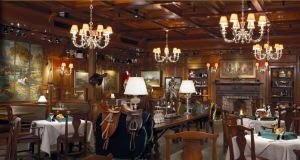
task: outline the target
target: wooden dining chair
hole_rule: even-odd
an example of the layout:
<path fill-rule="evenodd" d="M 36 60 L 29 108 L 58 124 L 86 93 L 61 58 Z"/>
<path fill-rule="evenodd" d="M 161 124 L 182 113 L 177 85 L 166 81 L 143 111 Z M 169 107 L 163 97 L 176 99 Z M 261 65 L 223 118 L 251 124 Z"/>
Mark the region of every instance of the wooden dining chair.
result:
<path fill-rule="evenodd" d="M 291 122 L 292 120 L 291 125 L 291 131 L 297 133 L 295 134 L 300 135 L 300 112 L 294 112 L 294 114 L 291 118 Z"/>
<path fill-rule="evenodd" d="M 214 122 L 215 120 L 217 107 L 215 103 L 211 102 L 210 102 L 208 107 L 209 111 L 208 109 L 209 113 L 209 118 L 207 122 L 206 123 L 206 127 L 207 127 L 206 131 L 209 132 L 210 129 L 211 133 L 214 133 Z"/>
<path fill-rule="evenodd" d="M 86 110 L 86 112 L 81 112 L 81 113 L 74 111 L 75 112 L 69 111 L 67 111 L 65 117 L 65 131 L 64 135 L 60 135 L 57 139 L 57 159 L 59 159 L 64 156 L 64 159 L 68 159 L 68 156 L 80 155 L 81 154 L 86 155 L 87 151 L 87 127 L 88 111 L 90 110 Z M 82 124 L 83 126 L 83 134 L 79 134 L 79 129 Z M 69 129 L 69 124 L 68 126 L 70 120 L 72 120 L 72 128 Z M 74 146 L 78 146 L 78 150 L 73 150 Z M 69 132 L 73 127 L 74 133 L 69 133 Z M 74 144 L 78 144 L 79 145 L 74 145 Z"/>
<path fill-rule="evenodd" d="M 13 154 L 13 144 L 12 144 L 14 137 L 14 128 L 12 111 L 11 107 L 8 105 L 4 105 L 0 106 L 0 112 L 4 114 L 5 115 L 0 116 L 0 143 L 1 147 L 0 152 L 0 159 L 2 156 L 5 160 L 9 160 L 14 159 Z"/>
<path fill-rule="evenodd" d="M 228 143 L 230 160 L 249 160 L 247 159 L 256 160 L 266 160 L 265 158 L 257 157 L 255 151 L 254 131 L 254 129 L 252 128 L 248 128 L 241 125 L 227 125 L 227 126 L 229 130 L 229 138 Z M 246 155 L 246 156 L 244 155 L 245 149 L 247 145 L 247 141 L 245 137 L 246 134 L 250 134 L 250 152 L 251 152 L 250 156 Z M 240 154 L 239 153 L 239 157 L 234 157 L 234 149 L 238 149 Z M 232 140 L 235 136 L 236 140 L 237 148 L 234 148 L 233 145 Z"/>
<path fill-rule="evenodd" d="M 300 160 L 300 150 L 294 149 L 293 151 L 296 156 L 296 160 Z"/>
<path fill-rule="evenodd" d="M 38 159 L 40 159 L 40 155 L 41 137 L 40 131 L 41 127 L 36 127 L 36 125 L 34 122 L 32 125 L 30 129 L 31 130 L 26 130 L 22 129 L 21 122 L 18 122 L 16 126 L 17 126 L 15 130 L 15 139 L 14 137 L 15 142 L 13 142 L 17 145 L 13 145 L 15 151 L 14 154 L 15 154 L 14 156 L 18 158 L 32 156 L 30 157 L 35 157 Z M 17 149 L 18 144 L 23 144 L 25 143 L 29 144 L 29 149 L 19 150 Z M 30 154 L 17 154 L 22 152 L 26 152 Z M 36 151 L 37 149 L 37 153 L 35 155 L 35 145 L 37 146 Z"/>
<path fill-rule="evenodd" d="M 222 113 L 222 118 L 223 134 L 223 148 L 224 154 L 227 150 L 228 146 L 229 133 L 228 135 L 229 130 L 227 126 L 230 125 L 237 125 L 237 120 L 238 122 L 239 117 L 235 115 L 229 113 L 229 111 L 225 110 L 223 110 Z"/>
<path fill-rule="evenodd" d="M 234 159 L 241 160 L 246 160 L 246 155 L 245 157 L 244 153 L 247 143 L 245 136 L 247 133 L 247 131 L 250 132 L 251 140 L 250 148 L 251 150 L 251 160 L 256 160 L 255 148 L 254 137 L 254 129 L 252 128 L 250 129 L 241 125 L 228 125 L 227 124 L 229 137 L 228 142 L 229 150 L 230 160 L 236 160 Z M 238 158 L 235 158 L 234 155 L 234 150 L 232 142 L 232 138 L 235 137 L 236 137 L 237 148 L 235 149 L 238 149 L 240 154 Z"/>
<path fill-rule="evenodd" d="M 295 117 L 296 113 L 297 115 L 297 110 L 296 106 L 292 105 L 293 106 L 290 106 L 284 109 L 282 109 L 281 114 L 283 111 L 283 116 L 285 117 L 283 117 L 285 121 L 285 125 L 286 129 L 284 130 L 289 131 L 290 131 L 291 127 L 292 127 L 293 117 Z"/>
<path fill-rule="evenodd" d="M 199 140 L 202 140 L 207 138 L 212 140 L 212 149 L 211 158 L 212 160 L 216 160 L 217 158 L 217 148 L 216 143 L 218 136 L 218 134 L 213 134 L 197 131 L 183 131 L 185 132 L 181 132 L 173 134 L 169 134 L 165 135 L 166 145 L 166 160 L 170 160 L 170 154 L 171 140 L 174 139 L 180 138 L 182 139 L 183 147 L 182 159 L 187 160 L 193 160 L 197 159 L 198 160 L 202 160 L 203 156 L 201 150 L 201 144 Z"/>

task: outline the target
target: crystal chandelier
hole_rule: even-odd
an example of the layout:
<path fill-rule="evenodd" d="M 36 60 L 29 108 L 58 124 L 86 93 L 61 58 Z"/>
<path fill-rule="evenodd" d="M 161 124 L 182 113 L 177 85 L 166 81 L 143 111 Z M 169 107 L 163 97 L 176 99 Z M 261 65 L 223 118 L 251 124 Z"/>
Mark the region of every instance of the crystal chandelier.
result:
<path fill-rule="evenodd" d="M 94 49 L 98 48 L 102 49 L 106 47 L 109 43 L 110 39 L 110 36 L 113 32 L 111 27 L 109 26 L 105 29 L 104 30 L 103 25 L 97 25 L 97 30 L 93 30 L 93 23 L 92 19 L 93 11 L 93 6 L 92 1 L 94 0 L 91 0 L 90 9 L 90 20 L 89 24 L 83 24 L 83 26 L 79 31 L 77 25 L 72 25 L 70 32 L 72 35 L 72 41 L 74 46 L 78 48 L 85 48 Z"/>
<path fill-rule="evenodd" d="M 228 26 L 227 16 L 221 16 L 219 23 L 222 29 L 221 30 L 222 35 L 225 42 L 230 43 L 240 43 L 244 44 L 245 42 L 248 43 L 252 42 L 255 43 L 259 42 L 262 38 L 264 33 L 264 28 L 266 25 L 266 16 L 260 16 L 259 19 L 258 23 L 258 27 L 260 27 L 259 32 L 260 36 L 256 39 L 253 39 L 253 32 L 255 28 L 255 17 L 254 13 L 249 13 L 247 17 L 247 29 L 245 28 L 246 26 L 245 18 L 244 13 L 244 0 L 242 0 L 242 15 L 241 20 L 239 23 L 238 16 L 238 15 L 234 13 L 230 15 L 230 21 L 232 24 L 232 32 L 233 38 L 229 40 L 226 36 L 226 29 Z"/>
<path fill-rule="evenodd" d="M 273 51 L 273 47 L 269 44 L 269 28 L 270 24 L 268 24 L 267 35 L 267 43 L 264 44 L 264 52 L 262 46 L 259 44 L 253 45 L 254 57 L 258 60 L 262 60 L 266 59 L 267 61 L 272 60 L 279 60 L 282 56 L 283 45 L 281 44 L 277 44 L 277 43 L 274 45 L 275 51 Z"/>
<path fill-rule="evenodd" d="M 181 50 L 177 48 L 173 48 L 173 55 L 170 55 L 169 49 L 168 46 L 168 30 L 166 30 L 166 45 L 164 49 L 164 54 L 166 55 L 162 56 L 161 53 L 161 49 L 159 48 L 155 48 L 153 49 L 154 57 L 157 62 L 167 62 L 165 63 L 171 62 L 173 63 L 178 61 L 180 56 Z"/>

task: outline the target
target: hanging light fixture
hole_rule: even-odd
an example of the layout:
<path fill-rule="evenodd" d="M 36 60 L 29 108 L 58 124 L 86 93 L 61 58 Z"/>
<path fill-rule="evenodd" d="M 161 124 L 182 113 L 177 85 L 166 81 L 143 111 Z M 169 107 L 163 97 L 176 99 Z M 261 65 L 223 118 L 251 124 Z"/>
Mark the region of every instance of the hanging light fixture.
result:
<path fill-rule="evenodd" d="M 260 36 L 256 39 L 253 39 L 253 32 L 255 28 L 255 17 L 254 13 L 249 13 L 247 17 L 247 28 L 246 30 L 246 25 L 244 13 L 244 0 L 242 0 L 242 14 L 241 21 L 238 20 L 238 15 L 234 13 L 230 15 L 230 21 L 232 24 L 232 32 L 233 38 L 229 40 L 226 36 L 226 32 L 227 33 L 226 29 L 228 26 L 228 21 L 226 16 L 221 16 L 219 23 L 222 29 L 221 30 L 222 35 L 225 42 L 230 43 L 240 43 L 244 44 L 245 42 L 248 43 L 252 42 L 255 43 L 259 42 L 262 38 L 264 33 L 264 28 L 266 25 L 266 16 L 260 16 L 259 19 L 258 23 L 258 27 L 260 27 L 259 32 Z"/>
<path fill-rule="evenodd" d="M 274 45 L 275 51 L 273 51 L 273 47 L 269 44 L 269 28 L 270 24 L 268 24 L 267 35 L 267 43 L 264 44 L 264 49 L 266 50 L 263 50 L 262 46 L 259 44 L 257 44 L 253 45 L 254 57 L 258 60 L 262 60 L 266 59 L 267 61 L 272 60 L 279 60 L 282 56 L 282 52 L 283 48 L 284 48 L 282 44 L 277 44 L 277 43 Z"/>
<path fill-rule="evenodd" d="M 166 55 L 162 56 L 161 53 L 161 49 L 159 48 L 155 48 L 153 49 L 154 57 L 157 62 L 167 62 L 165 63 L 171 62 L 173 63 L 178 61 L 180 56 L 181 50 L 177 48 L 173 48 L 173 55 L 170 55 L 169 49 L 168 46 L 168 30 L 166 30 L 166 45 L 164 49 L 164 54 Z"/>
<path fill-rule="evenodd" d="M 113 32 L 111 27 L 109 26 L 105 29 L 104 30 L 103 25 L 97 25 L 97 29 L 95 30 L 93 30 L 93 19 L 92 21 L 93 15 L 93 6 L 92 1 L 94 0 L 91 0 L 90 9 L 90 20 L 89 24 L 83 24 L 83 26 L 79 31 L 77 25 L 72 25 L 70 32 L 72 35 L 72 41 L 74 46 L 78 48 L 85 48 L 94 49 L 98 48 L 102 49 L 106 47 L 109 43 L 110 39 L 110 36 Z"/>

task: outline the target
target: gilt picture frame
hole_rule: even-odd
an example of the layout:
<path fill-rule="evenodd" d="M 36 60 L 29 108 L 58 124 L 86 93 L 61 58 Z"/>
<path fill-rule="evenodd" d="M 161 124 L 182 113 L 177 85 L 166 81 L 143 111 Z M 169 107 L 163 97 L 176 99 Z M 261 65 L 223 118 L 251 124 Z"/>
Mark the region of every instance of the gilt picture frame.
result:
<path fill-rule="evenodd" d="M 253 60 L 221 60 L 220 63 L 220 78 L 256 78 L 256 74 L 255 61 Z"/>
<path fill-rule="evenodd" d="M 141 77 L 143 77 L 145 81 L 146 84 L 151 86 L 152 87 L 160 87 L 161 85 L 161 71 L 141 71 Z"/>
<path fill-rule="evenodd" d="M 82 71 L 75 71 L 74 78 L 74 88 L 83 89 L 87 88 L 89 83 L 88 82 L 88 72 Z"/>
<path fill-rule="evenodd" d="M 104 93 L 119 93 L 119 72 L 118 72 L 114 70 L 104 70 L 104 73 L 107 73 L 107 76 L 103 78 L 102 86 L 103 92 Z"/>

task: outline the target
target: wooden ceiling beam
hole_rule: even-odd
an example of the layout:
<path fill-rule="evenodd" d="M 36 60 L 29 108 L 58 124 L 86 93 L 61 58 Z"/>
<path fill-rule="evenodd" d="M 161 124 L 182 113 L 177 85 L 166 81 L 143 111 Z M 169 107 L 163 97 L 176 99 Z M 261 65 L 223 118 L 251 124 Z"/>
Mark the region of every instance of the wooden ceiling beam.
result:
<path fill-rule="evenodd" d="M 263 7 L 259 2 L 258 0 L 251 0 L 252 5 L 253 5 L 256 10 L 256 11 L 261 12 L 265 11 L 264 10 Z"/>
<path fill-rule="evenodd" d="M 206 32 L 211 36 L 214 38 L 221 38 L 210 31 L 203 27 L 199 24 L 191 19 L 187 17 L 184 17 L 182 13 L 180 13 L 180 11 L 176 6 L 172 5 L 163 5 L 161 6 L 167 9 L 175 14 L 180 17 L 181 17 L 188 22 L 189 22 L 195 25 L 201 29 Z"/>
<path fill-rule="evenodd" d="M 212 13 L 215 15 L 216 15 L 220 14 L 219 7 L 218 9 L 215 5 L 211 4 L 214 2 L 209 2 L 209 5 L 206 5 L 206 1 L 205 3 L 204 1 L 200 3 L 204 6 L 206 7 L 204 8 L 206 8 Z"/>
<path fill-rule="evenodd" d="M 179 39 L 181 40 L 177 40 L 169 41 L 169 46 L 175 46 L 182 49 L 196 48 L 201 49 L 217 49 L 215 50 L 221 49 L 226 49 L 239 48 L 242 46 L 239 44 L 226 43 L 221 39 L 201 39 L 185 40 Z M 280 43 L 284 44 L 285 48 L 288 48 L 290 46 L 299 46 L 299 44 L 300 34 L 297 35 L 293 34 L 295 35 L 285 36 L 270 36 L 270 41 L 273 42 Z M 161 41 L 159 42 L 149 42 L 146 47 L 150 50 L 156 46 L 160 46 L 165 42 Z M 254 45 L 251 43 L 249 44 L 244 44 L 243 47 L 250 47 L 250 48 Z"/>

